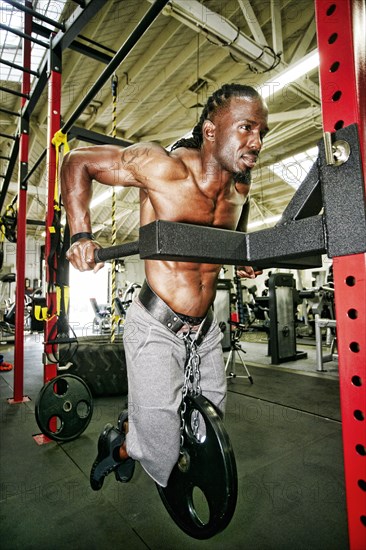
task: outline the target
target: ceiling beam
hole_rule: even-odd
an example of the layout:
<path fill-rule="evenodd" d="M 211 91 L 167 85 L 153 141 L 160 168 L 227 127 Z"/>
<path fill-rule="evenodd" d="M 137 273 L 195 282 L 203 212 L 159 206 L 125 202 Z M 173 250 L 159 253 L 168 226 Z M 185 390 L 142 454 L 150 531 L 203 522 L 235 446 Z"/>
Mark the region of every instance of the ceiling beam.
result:
<path fill-rule="evenodd" d="M 284 111 L 276 113 L 270 113 L 268 119 L 269 125 L 287 122 L 294 120 L 304 120 L 310 118 L 320 118 L 319 107 L 308 107 L 310 108 L 297 109 L 289 111 Z M 184 128 L 168 130 L 164 132 L 163 127 L 167 125 L 162 124 L 160 129 L 159 127 L 154 129 L 154 133 L 144 135 L 144 141 L 162 141 L 171 139 L 172 141 L 181 137 L 192 130 L 192 125 L 188 126 Z"/>
<path fill-rule="evenodd" d="M 137 217 L 135 222 L 132 225 L 130 229 L 125 235 L 124 237 L 126 242 L 130 241 L 131 240 L 135 237 L 138 232 L 140 225 L 139 217 Z"/>
<path fill-rule="evenodd" d="M 270 150 L 273 147 L 278 147 L 278 143 L 291 141 L 302 133 L 307 133 L 311 129 L 313 132 L 314 128 L 314 118 L 307 118 L 309 119 L 296 121 L 293 124 L 287 125 L 285 127 L 277 129 L 277 131 L 272 133 L 268 134 L 265 139 L 265 147 L 266 151 Z M 319 131 L 321 134 L 321 124 L 319 124 Z M 316 143 L 313 144 L 315 147 Z M 321 122 L 321 119 L 318 120 Z"/>
<path fill-rule="evenodd" d="M 163 82 L 179 70 L 180 66 L 186 63 L 189 58 L 194 55 L 197 49 L 197 45 L 195 41 L 192 41 L 188 46 L 181 50 L 181 52 L 159 71 L 153 79 L 148 83 L 135 95 L 133 104 L 131 103 L 124 109 L 122 111 L 117 118 L 117 125 L 126 118 L 139 107 L 140 102 L 144 101 L 153 94 L 156 89 L 161 87 Z M 140 123 L 136 123 L 125 133 L 126 139 L 130 139 L 132 136 L 137 134 L 138 130 L 146 124 L 146 118 L 142 117 Z"/>
<path fill-rule="evenodd" d="M 167 130 L 168 131 L 163 131 L 150 134 L 144 134 L 143 139 L 145 141 L 156 141 L 165 142 L 166 140 L 175 141 L 181 137 L 185 135 L 192 130 L 192 124 L 184 128 Z"/>
<path fill-rule="evenodd" d="M 168 95 L 161 100 L 161 108 L 157 108 L 150 119 L 150 123 L 154 117 L 161 116 L 165 111 L 171 120 L 184 119 L 187 115 L 187 109 L 191 108 L 191 107 L 197 99 L 197 97 L 193 97 L 191 92 L 188 91 L 189 87 L 197 81 L 197 74 L 192 72 L 192 76 L 178 87 L 174 96 Z M 216 67 L 216 65 L 223 61 L 227 57 L 228 53 L 225 49 L 220 49 L 214 56 L 210 56 L 204 63 L 200 64 L 199 73 L 199 77 L 205 79 L 210 83 L 210 82 L 206 75 Z M 167 129 L 166 119 L 153 128 L 153 134 L 158 135 Z M 172 140 L 173 142 L 183 136 L 177 128 L 175 135 L 171 134 Z M 173 104 L 178 106 L 172 113 Z M 187 94 L 190 94 L 188 99 L 186 101 Z M 176 99 L 180 97 L 181 103 Z M 185 106 L 181 104 L 185 102 Z M 190 127 L 186 130 L 189 131 Z M 145 141 L 145 135 L 143 137 Z"/>
<path fill-rule="evenodd" d="M 305 108 L 279 112 L 277 113 L 269 113 L 268 120 L 270 125 L 279 123 L 286 122 L 293 120 L 302 120 L 306 119 L 310 117 L 312 118 L 320 116 L 320 112 L 318 107 L 314 106 L 314 107 Z"/>
<path fill-rule="evenodd" d="M 170 8 L 170 15 L 177 18 L 193 29 L 197 32 L 202 32 L 208 37 L 220 42 L 235 56 L 241 58 L 248 63 L 255 65 L 259 73 L 272 68 L 271 77 L 275 81 L 277 75 L 289 67 L 284 62 L 280 62 L 276 67 L 272 67 L 277 60 L 267 50 L 236 28 L 231 21 L 216 13 L 204 6 L 197 0 L 172 0 L 165 12 Z M 320 103 L 318 86 L 309 86 L 306 81 L 296 83 L 296 88 L 302 92 L 307 99 Z M 268 75 L 263 73 L 263 83 L 268 80 Z"/>
<path fill-rule="evenodd" d="M 12 115 L 2 112 L 0 112 L 0 125 L 2 125 L 6 126 L 14 124 L 14 115 Z"/>
<path fill-rule="evenodd" d="M 130 83 L 134 81 L 145 68 L 160 52 L 172 38 L 181 27 L 179 22 L 172 20 L 168 24 L 162 33 L 160 33 L 154 41 L 150 44 L 148 49 L 141 55 L 128 72 L 128 84 L 126 81 L 123 86 L 119 85 L 118 95 L 121 95 L 123 89 L 128 87 Z M 98 109 L 97 113 L 87 122 L 87 128 L 92 127 L 96 118 L 103 116 L 106 110 L 110 109 L 111 103 L 110 99 L 108 97 Z M 117 123 L 118 125 L 118 118 Z"/>
<path fill-rule="evenodd" d="M 307 28 L 293 54 L 290 62 L 295 62 L 302 58 L 307 52 L 316 34 L 316 28 L 315 19 L 312 19 L 309 24 Z"/>
<path fill-rule="evenodd" d="M 280 0 L 271 0 L 270 4 L 272 25 L 272 45 L 273 49 L 277 54 L 281 54 L 283 61 L 284 59 L 283 55 L 284 53 L 283 41 L 282 28 L 282 20 Z"/>
<path fill-rule="evenodd" d="M 46 196 L 46 190 L 44 187 L 40 187 L 28 184 L 27 190 L 27 194 L 30 195 L 36 195 L 44 197 Z M 11 181 L 9 185 L 8 191 L 11 193 L 17 194 L 18 192 L 18 183 L 14 181 Z"/>
<path fill-rule="evenodd" d="M 62 94 L 66 93 L 71 94 L 78 89 L 73 84 L 73 77 L 78 82 L 77 74 L 81 66 L 85 64 L 85 57 L 79 54 L 72 54 L 73 63 L 69 61 L 63 69 L 62 78 Z M 146 5 L 141 4 L 136 14 L 136 18 L 126 24 L 123 31 L 120 36 L 119 41 L 115 45 L 116 49 L 120 47 L 132 32 L 136 25 L 136 20 L 140 20 L 146 12 Z M 100 12 L 97 17 L 93 19 L 93 26 L 89 31 L 93 36 L 103 34 L 105 26 L 105 21 L 110 14 L 109 10 L 105 9 Z M 74 98 L 68 110 L 63 111 L 63 118 L 67 120 L 75 106 L 79 104 L 85 94 L 85 89 L 79 91 L 78 96 Z M 104 64 L 91 63 L 93 74 L 93 81 L 97 79 L 103 72 L 105 68 Z M 46 124 L 48 113 L 47 101 L 45 104 L 38 118 L 39 124 Z M 33 133 L 31 141 L 31 147 L 33 146 L 35 135 Z M 43 134 L 44 146 L 46 146 L 46 138 Z"/>
<path fill-rule="evenodd" d="M 259 68 L 265 69 L 271 67 L 274 61 L 273 56 L 265 50 L 252 39 L 243 33 L 228 19 L 204 6 L 197 0 L 172 0 L 164 12 L 176 18 L 197 32 L 202 32 L 208 37 L 226 46 L 235 55 L 243 56 L 248 62 L 256 62 Z"/>
<path fill-rule="evenodd" d="M 146 5 L 140 4 L 136 17 L 131 20 L 124 25 L 123 30 L 118 41 L 114 46 L 118 50 L 119 50 L 134 30 L 136 26 L 136 20 L 141 21 L 146 13 Z M 85 97 L 85 89 L 81 90 L 79 94 L 70 105 L 68 111 L 63 113 L 63 118 L 68 121 L 74 111 L 76 105 L 80 105 Z M 92 82 L 95 83 L 102 75 L 106 69 L 105 64 L 101 66 L 96 68 L 94 65 L 92 68 L 93 73 L 92 76 Z M 85 59 L 81 56 L 79 56 L 79 62 L 85 63 Z M 102 25 L 101 31 L 105 32 Z M 99 29 L 99 23 L 96 28 Z M 67 81 L 63 84 L 63 85 L 67 84 Z"/>
<path fill-rule="evenodd" d="M 267 40 L 264 34 L 253 9 L 249 0 L 238 0 L 241 10 L 246 21 L 248 25 L 254 39 L 258 44 L 264 45 L 268 45 Z"/>
<path fill-rule="evenodd" d="M 62 41 L 64 46 L 70 43 L 87 22 L 91 15 L 92 21 L 96 23 L 97 29 L 101 29 L 104 20 L 108 14 L 108 10 L 103 10 L 100 1 L 88 0 L 85 5 L 90 11 L 90 15 L 86 9 L 77 8 L 66 23 L 67 30 L 68 35 L 59 32 L 57 36 L 57 41 Z M 32 155 L 34 149 L 38 147 L 41 139 L 43 148 L 47 146 L 47 137 L 45 132 L 32 131 L 30 134 L 29 154 Z M 30 121 L 32 126 L 47 127 L 48 107 L 48 101 L 46 100 L 37 118 L 31 117 Z M 63 77 L 62 88 L 64 94 L 66 89 L 68 93 L 72 93 L 72 87 L 66 85 L 68 79 L 73 72 L 77 71 L 78 63 L 69 63 L 63 70 Z M 79 54 L 78 59 L 79 63 L 85 63 L 85 57 Z M 40 179 L 44 177 L 46 166 L 44 166 Z M 32 208 L 33 204 L 31 203 L 26 211 L 28 211 Z M 97 11 L 99 17 L 92 17 Z M 80 23 L 75 20 L 80 18 Z"/>

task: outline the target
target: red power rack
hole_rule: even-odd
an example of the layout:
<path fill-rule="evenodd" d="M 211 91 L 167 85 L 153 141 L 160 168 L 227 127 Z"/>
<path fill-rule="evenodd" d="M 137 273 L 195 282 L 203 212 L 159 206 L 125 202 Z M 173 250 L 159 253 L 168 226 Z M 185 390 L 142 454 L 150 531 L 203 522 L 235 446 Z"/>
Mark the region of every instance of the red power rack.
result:
<path fill-rule="evenodd" d="M 365 550 L 366 544 L 366 359 L 366 254 L 363 253 L 333 258 L 338 349 L 344 456 L 347 509 L 350 546 L 351 550 Z M 366 173 L 365 156 L 365 110 L 366 106 L 365 87 L 365 55 L 366 50 L 365 3 L 361 0 L 315 0 L 318 43 L 320 57 L 320 77 L 323 123 L 324 131 L 332 133 L 351 124 L 357 124 L 362 158 L 364 177 Z"/>

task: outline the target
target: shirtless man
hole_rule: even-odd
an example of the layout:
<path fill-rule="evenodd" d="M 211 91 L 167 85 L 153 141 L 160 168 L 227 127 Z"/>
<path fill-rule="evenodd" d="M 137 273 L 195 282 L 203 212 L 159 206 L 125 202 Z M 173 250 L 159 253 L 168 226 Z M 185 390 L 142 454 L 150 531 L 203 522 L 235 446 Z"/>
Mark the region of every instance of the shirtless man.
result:
<path fill-rule="evenodd" d="M 267 130 L 267 106 L 253 87 L 227 83 L 209 98 L 191 138 L 178 141 L 169 152 L 155 143 L 138 143 L 124 149 L 116 146 L 96 146 L 76 149 L 66 156 L 62 165 L 61 180 L 62 199 L 66 210 L 72 243 L 67 255 L 71 264 L 81 271 L 100 269 L 93 261 L 94 249 L 98 247 L 92 234 L 89 206 L 92 195 L 92 179 L 108 185 L 131 186 L 140 188 L 140 226 L 158 219 L 245 231 L 248 215 L 248 194 L 250 190 L 250 173 L 256 162 Z M 98 454 L 92 467 L 90 480 L 93 490 L 100 489 L 107 474 L 114 472 L 117 480 L 125 482 L 131 479 L 136 459 L 158 484 L 166 487 L 171 471 L 178 460 L 180 441 L 180 408 L 186 356 L 186 333 L 196 338 L 200 360 L 200 385 L 204 396 L 224 412 L 226 395 L 226 380 L 221 343 L 222 336 L 212 312 L 212 306 L 221 265 L 155 260 L 145 260 L 146 280 L 138 297 L 128 310 L 124 338 L 128 378 L 128 431 L 126 427 L 127 411 L 121 414 L 116 428 L 108 424 L 99 437 Z M 257 275 L 250 265 L 238 269 L 238 275 L 253 278 Z"/>

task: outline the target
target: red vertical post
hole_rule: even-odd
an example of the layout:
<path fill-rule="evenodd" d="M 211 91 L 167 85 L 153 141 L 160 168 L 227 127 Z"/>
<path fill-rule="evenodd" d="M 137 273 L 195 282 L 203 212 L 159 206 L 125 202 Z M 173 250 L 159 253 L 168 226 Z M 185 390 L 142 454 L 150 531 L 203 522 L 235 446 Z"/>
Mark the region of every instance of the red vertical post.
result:
<path fill-rule="evenodd" d="M 56 339 L 54 328 L 57 321 L 57 301 L 55 283 L 55 271 L 57 268 L 57 261 L 55 256 L 51 259 L 53 269 L 50 269 L 49 263 L 49 259 L 51 251 L 51 239 L 53 231 L 56 181 L 56 150 L 52 140 L 56 132 L 60 129 L 61 119 L 60 111 L 61 109 L 61 49 L 59 46 L 54 49 L 52 49 L 52 40 L 49 55 L 48 105 L 47 168 L 48 196 L 46 220 L 45 258 L 46 262 L 46 279 L 48 287 L 47 294 L 47 308 L 50 313 L 50 317 L 45 323 L 45 328 L 44 332 L 45 336 L 45 357 L 53 357 L 55 346 L 47 343 L 51 338 Z M 44 383 L 52 379 L 57 375 L 57 364 L 44 359 Z M 56 189 L 56 195 L 60 191 Z"/>
<path fill-rule="evenodd" d="M 345 475 L 350 550 L 365 550 L 366 546 L 366 255 L 362 253 L 333 259 L 338 350 Z M 354 123 L 358 125 L 359 136 L 362 158 L 364 180 L 366 175 L 365 152 L 365 109 L 366 101 L 364 84 L 365 76 L 365 3 L 357 0 L 316 0 L 316 13 L 318 42 L 320 57 L 320 76 L 324 132 L 333 132 Z"/>
<path fill-rule="evenodd" d="M 16 298 L 15 321 L 15 340 L 14 363 L 14 397 L 8 401 L 14 403 L 18 403 L 28 399 L 23 395 L 24 391 L 24 310 L 26 243 L 27 188 L 27 184 L 23 184 L 24 179 L 28 172 L 29 136 L 29 120 L 22 114 L 20 121 L 20 146 L 18 180 L 17 228 L 16 267 Z M 31 41 L 25 37 L 23 40 L 23 67 L 27 69 L 31 69 Z M 22 94 L 29 95 L 30 91 L 30 73 L 23 71 L 21 90 Z M 24 31 L 27 35 L 31 35 L 32 31 L 32 16 L 26 12 L 24 15 Z M 26 96 L 21 97 L 21 107 L 23 108 L 26 102 Z M 26 0 L 26 6 L 32 8 L 32 3 Z"/>

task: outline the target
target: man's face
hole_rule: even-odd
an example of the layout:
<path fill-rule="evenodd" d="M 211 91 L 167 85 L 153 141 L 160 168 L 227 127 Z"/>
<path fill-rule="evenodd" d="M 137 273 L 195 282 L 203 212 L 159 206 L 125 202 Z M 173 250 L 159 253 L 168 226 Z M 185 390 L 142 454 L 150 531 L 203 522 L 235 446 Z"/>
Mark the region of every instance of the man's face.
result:
<path fill-rule="evenodd" d="M 223 169 L 233 174 L 236 181 L 250 182 L 250 172 L 255 165 L 262 146 L 263 139 L 268 130 L 267 122 L 268 114 L 267 108 L 261 99 L 250 99 L 234 97 L 226 108 L 216 114 L 213 120 L 215 127 L 215 136 L 213 152 L 216 159 L 221 165 Z"/>

